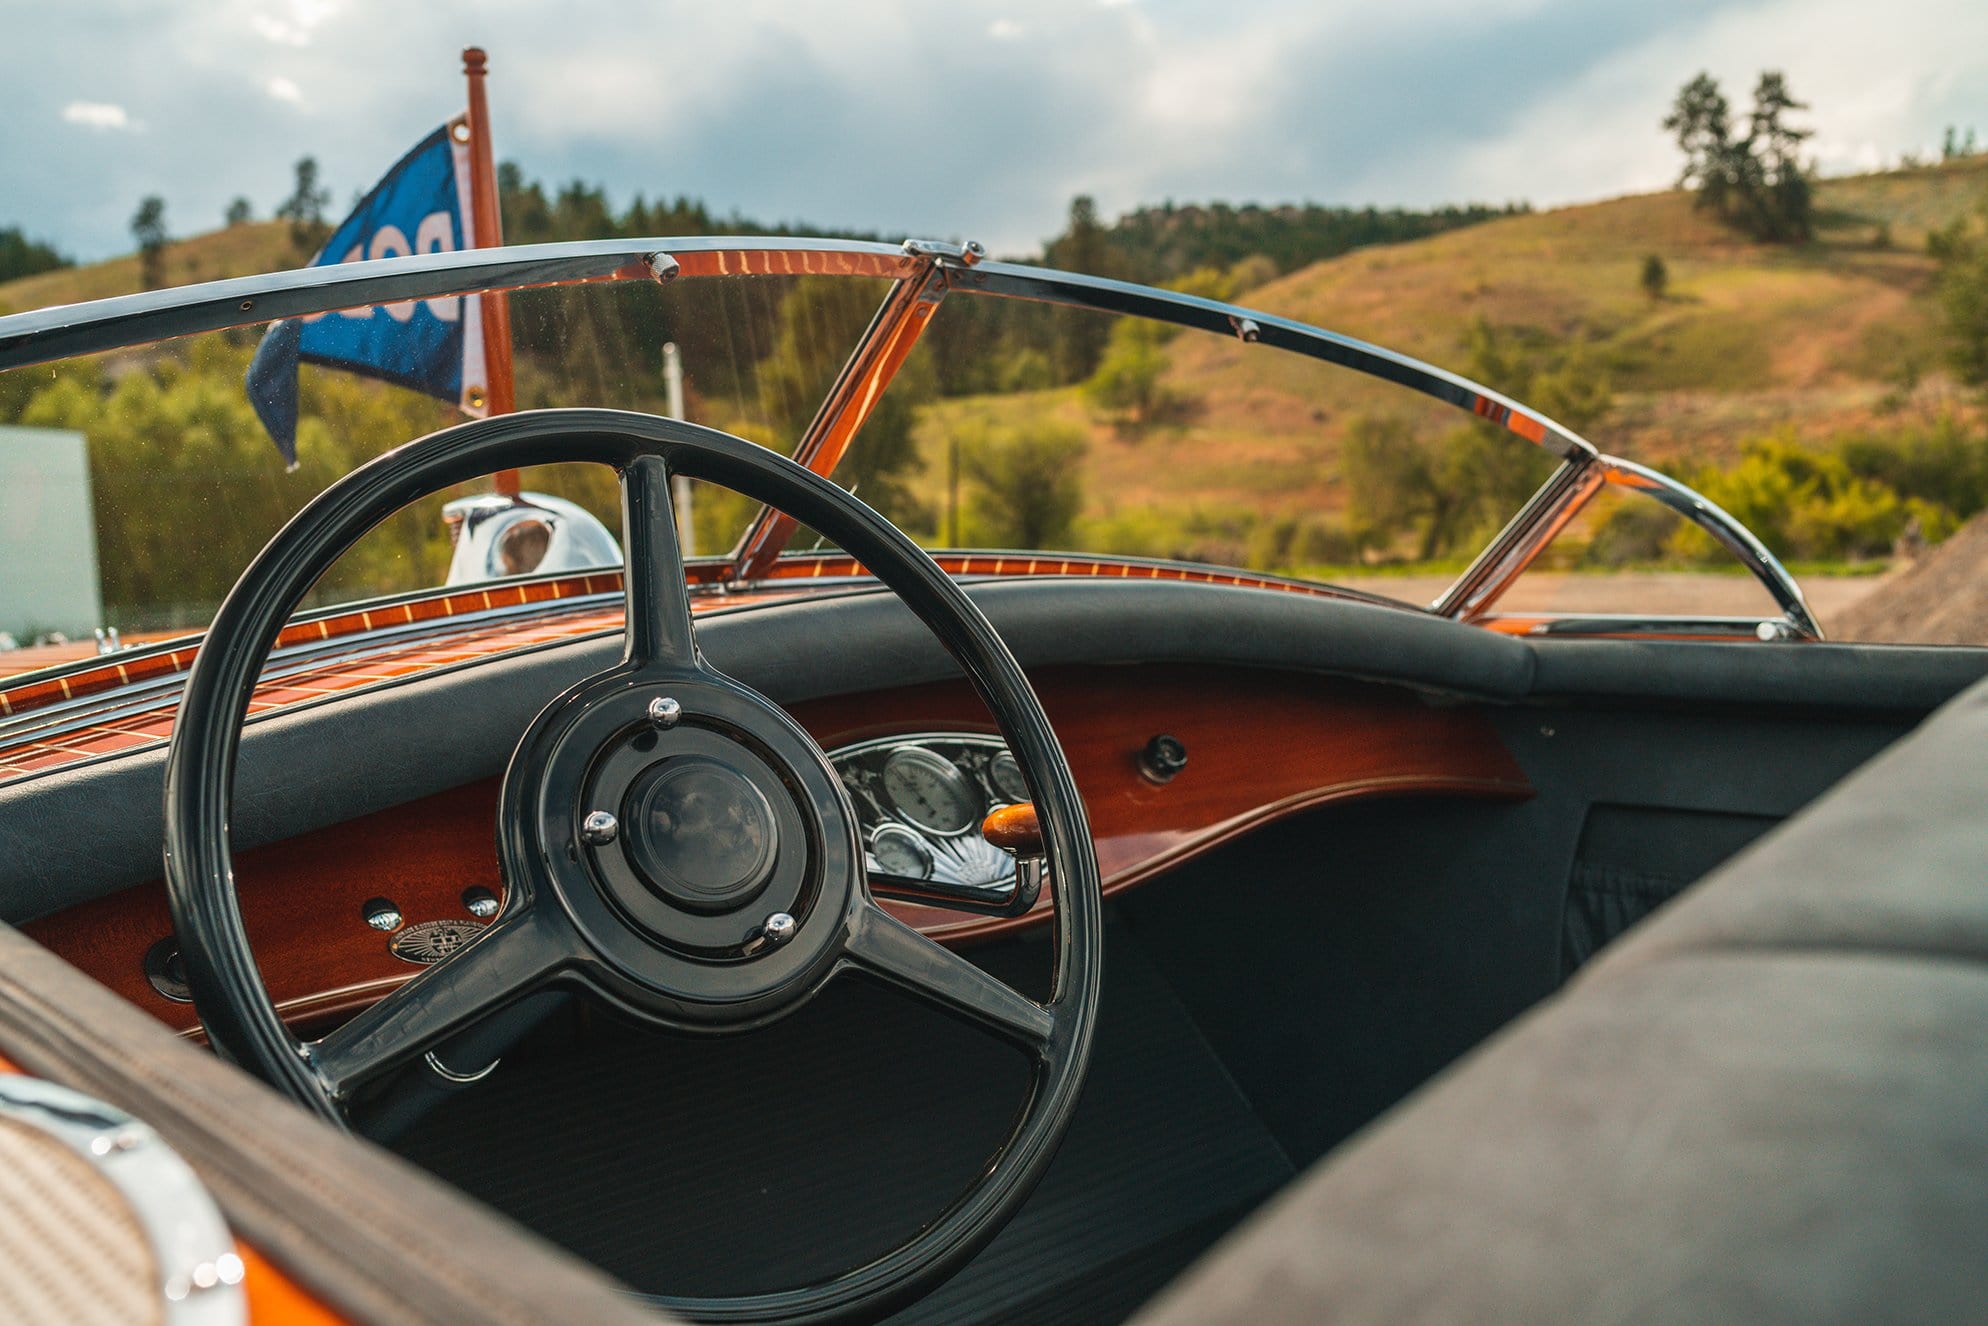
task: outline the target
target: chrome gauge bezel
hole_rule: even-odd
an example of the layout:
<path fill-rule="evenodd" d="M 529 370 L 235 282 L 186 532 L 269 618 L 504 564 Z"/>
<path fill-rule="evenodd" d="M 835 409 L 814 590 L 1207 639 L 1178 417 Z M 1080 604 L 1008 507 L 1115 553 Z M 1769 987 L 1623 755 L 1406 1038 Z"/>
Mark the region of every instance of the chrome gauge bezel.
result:
<path fill-rule="evenodd" d="M 974 831 L 986 813 L 986 790 L 959 764 L 927 746 L 906 743 L 890 751 L 879 768 L 881 790 L 887 807 L 900 820 L 923 833 L 940 837 L 952 837 Z M 961 822 L 950 826 L 922 817 L 891 791 L 889 784 L 897 770 L 915 769 L 944 787 L 948 795 L 956 798 L 962 810 Z"/>
<path fill-rule="evenodd" d="M 930 864 L 922 878 L 986 887 L 1011 883 L 1015 878 L 1014 858 L 989 844 L 978 831 L 985 813 L 1020 801 L 1001 786 L 992 770 L 996 760 L 1014 760 L 1002 738 L 982 733 L 926 731 L 873 739 L 836 748 L 828 755 L 857 812 L 861 836 L 873 868 L 882 869 L 872 849 L 879 835 L 909 834 L 918 842 Z M 940 760 L 971 789 L 978 810 L 964 829 L 947 831 L 924 823 L 893 801 L 881 782 L 884 768 L 891 759 L 906 755 L 919 761 Z"/>
<path fill-rule="evenodd" d="M 924 835 L 913 827 L 894 821 L 880 824 L 864 832 L 865 849 L 888 873 L 904 875 L 909 878 L 930 878 L 935 864 L 933 853 Z M 884 857 L 880 849 L 882 844 L 891 840 L 903 840 L 922 860 L 922 865 L 914 871 L 898 871 Z"/>
<path fill-rule="evenodd" d="M 1004 748 L 990 759 L 987 767 L 990 790 L 1011 804 L 1027 801 L 1031 796 L 1019 764 L 1011 752 Z"/>

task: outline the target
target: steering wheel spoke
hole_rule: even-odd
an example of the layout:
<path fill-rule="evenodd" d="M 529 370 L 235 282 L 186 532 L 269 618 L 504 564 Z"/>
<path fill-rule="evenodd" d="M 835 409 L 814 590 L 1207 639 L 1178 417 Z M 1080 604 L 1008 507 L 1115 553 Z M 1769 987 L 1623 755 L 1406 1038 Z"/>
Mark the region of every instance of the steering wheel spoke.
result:
<path fill-rule="evenodd" d="M 871 904 L 860 909 L 850 928 L 844 955 L 855 967 L 902 989 L 940 1009 L 1040 1055 L 1048 1047 L 1055 1030 L 1054 1012 Z"/>
<path fill-rule="evenodd" d="M 467 945 L 305 1049 L 308 1058 L 334 1100 L 347 1101 L 357 1086 L 423 1054 L 500 1008 L 543 986 L 572 961 L 576 943 L 565 927 L 551 918 L 552 910 L 529 906 L 495 921 Z"/>
<path fill-rule="evenodd" d="M 671 475 L 662 455 L 646 454 L 633 458 L 621 473 L 626 551 L 627 661 L 638 668 L 671 671 L 694 671 L 702 669 L 691 620 L 687 579 L 675 525 L 671 494 Z"/>

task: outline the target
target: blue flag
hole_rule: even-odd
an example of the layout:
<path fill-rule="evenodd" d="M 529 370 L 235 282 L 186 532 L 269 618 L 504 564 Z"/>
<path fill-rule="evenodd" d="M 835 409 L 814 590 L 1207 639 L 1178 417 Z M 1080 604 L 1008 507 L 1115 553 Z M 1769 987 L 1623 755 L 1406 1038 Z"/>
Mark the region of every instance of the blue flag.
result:
<path fill-rule="evenodd" d="M 487 388 L 479 296 L 473 295 L 403 302 L 281 320 L 271 324 L 249 368 L 246 383 L 251 402 L 289 465 L 295 466 L 300 361 L 361 373 L 439 397 L 476 416 L 485 413 Z M 472 246 L 474 233 L 467 139 L 461 118 L 431 133 L 396 164 L 335 231 L 310 266 L 461 249 Z"/>

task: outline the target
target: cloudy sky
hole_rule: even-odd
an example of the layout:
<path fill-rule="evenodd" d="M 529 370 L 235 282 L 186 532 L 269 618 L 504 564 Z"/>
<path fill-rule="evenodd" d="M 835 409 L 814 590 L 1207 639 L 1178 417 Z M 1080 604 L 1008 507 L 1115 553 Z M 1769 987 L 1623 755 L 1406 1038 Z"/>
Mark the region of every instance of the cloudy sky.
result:
<path fill-rule="evenodd" d="M 1665 185 L 1676 157 L 1657 125 L 1676 86 L 1706 68 L 1740 101 L 1760 68 L 1779 67 L 1813 107 L 1814 155 L 1833 174 L 1935 147 L 1946 124 L 1988 126 L 1988 0 L 987 0 L 847 0 L 835 4 L 790 0 L 483 0 L 475 4 L 398 0 L 0 0 L 0 217 L 87 259 L 130 249 L 127 224 L 142 195 L 163 195 L 174 234 L 210 229 L 236 194 L 264 215 L 287 190 L 291 163 L 306 152 L 319 157 L 339 211 L 408 145 L 461 106 L 460 47 L 488 46 L 497 149 L 538 177 L 605 182 L 612 196 L 689 194 L 756 218 L 983 240 L 1000 252 L 1028 252 L 1058 229 L 1070 196 L 1089 191 L 1108 214 L 1166 199 L 1421 205 L 1466 200 L 1566 203 Z"/>

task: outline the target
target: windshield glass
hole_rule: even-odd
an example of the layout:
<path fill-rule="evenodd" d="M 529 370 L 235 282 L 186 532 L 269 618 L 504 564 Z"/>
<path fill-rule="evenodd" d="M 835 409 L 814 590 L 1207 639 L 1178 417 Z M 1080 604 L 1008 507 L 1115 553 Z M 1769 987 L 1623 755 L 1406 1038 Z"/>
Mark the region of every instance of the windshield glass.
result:
<path fill-rule="evenodd" d="M 516 290 L 508 296 L 516 407 L 598 406 L 680 416 L 808 460 L 928 546 L 1192 562 L 1331 583 L 1419 605 L 1439 593 L 1553 470 L 1559 458 L 1449 400 L 1258 343 L 1233 315 L 1163 308 L 1201 327 L 958 288 L 854 275 L 720 275 L 735 258 L 705 256 L 693 278 L 600 281 Z M 306 360 L 296 372 L 295 467 L 288 467 L 244 385 L 268 328 L 257 324 L 0 374 L 0 432 L 16 517 L 5 532 L 16 591 L 0 608 L 0 669 L 15 676 L 123 646 L 199 630 L 260 547 L 309 499 L 374 455 L 463 419 L 462 403 Z M 564 464 L 468 485 L 418 501 L 364 537 L 301 605 L 306 611 L 473 582 L 619 566 L 619 496 L 613 475 L 597 467 Z M 804 554 L 820 546 L 811 531 L 762 527 L 756 502 L 698 483 L 678 499 L 686 552 L 763 575 L 777 551 Z M 1479 324 L 1458 353 L 1465 369 L 1514 390 L 1550 378 L 1558 362 L 1517 335 Z M 1276 305 L 1291 293 L 1244 263 L 1183 282 L 1193 295 Z M 413 301 L 325 317 L 399 318 Z"/>

